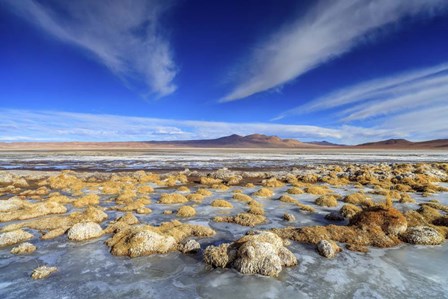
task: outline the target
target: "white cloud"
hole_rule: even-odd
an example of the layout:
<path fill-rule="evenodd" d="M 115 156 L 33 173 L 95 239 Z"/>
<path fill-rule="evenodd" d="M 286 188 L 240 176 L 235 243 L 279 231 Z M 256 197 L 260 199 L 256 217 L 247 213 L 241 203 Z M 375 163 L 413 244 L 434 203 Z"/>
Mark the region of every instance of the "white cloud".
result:
<path fill-rule="evenodd" d="M 17 140 L 16 136 L 21 136 L 19 140 L 33 140 L 37 139 L 42 140 L 77 141 L 76 140 L 95 141 L 178 140 L 215 138 L 233 134 L 244 135 L 258 133 L 272 135 L 278 135 L 283 137 L 298 138 L 339 139 L 343 136 L 339 130 L 314 126 L 288 125 L 275 125 L 268 123 L 235 123 L 164 119 L 139 117 L 110 115 L 100 115 L 81 113 L 74 113 L 51 111 L 32 111 L 9 109 L 0 109 L 1 118 L 0 123 L 0 135 L 3 140 Z"/>
<path fill-rule="evenodd" d="M 386 120 L 376 127 L 379 130 L 386 130 L 390 132 L 390 134 L 400 134 L 404 137 L 422 141 L 428 139 L 428 134 L 433 139 L 448 139 L 448 99 L 444 105 L 443 105 L 421 109 L 397 115 Z"/>
<path fill-rule="evenodd" d="M 447 138 L 448 126 L 448 104 L 443 108 L 429 108 L 416 112 L 410 112 L 392 117 L 380 124 L 367 127 L 344 125 L 333 128 L 328 128 L 317 126 L 279 124 L 265 123 L 239 123 L 185 120 L 165 119 L 102 114 L 74 113 L 55 111 L 32 111 L 0 108 L 0 141 L 131 141 L 210 139 L 233 134 L 246 135 L 256 133 L 279 136 L 285 138 L 295 138 L 302 141 L 319 140 L 326 140 L 348 144 L 356 144 L 369 141 L 393 138 L 407 138 L 413 140 L 425 140 L 439 138 Z"/>
<path fill-rule="evenodd" d="M 170 45 L 161 29 L 160 20 L 163 13 L 169 8 L 171 1 L 154 0 L 150 1 L 136 0 L 92 1 L 88 0 L 66 1 L 49 1 L 43 2 L 6 0 L 10 7 L 21 16 L 62 41 L 76 45 L 94 54 L 98 59 L 114 73 L 127 82 L 143 84 L 145 88 L 144 94 L 154 93 L 160 96 L 166 96 L 177 90 L 173 82 L 177 69 L 172 57 Z"/>
<path fill-rule="evenodd" d="M 326 110 L 326 115 L 334 115 L 340 122 L 348 124 L 363 121 L 364 125 L 369 124 L 369 128 L 360 128 L 355 126 L 343 125 L 339 128 L 344 132 L 344 138 L 350 142 L 360 142 L 392 138 L 406 138 L 412 140 L 442 139 L 448 137 L 448 62 L 440 65 L 398 74 L 365 82 L 339 90 L 280 114 L 274 119 L 280 119 L 288 116 L 304 114 L 310 114 Z"/>
<path fill-rule="evenodd" d="M 359 44 L 365 37 L 377 32 L 387 26 L 398 22 L 407 17 L 412 17 L 423 14 L 437 14 L 448 6 L 448 2 L 444 0 L 410 0 L 402 1 L 380 0 L 344 0 L 338 1 L 322 0 L 303 17 L 294 23 L 277 33 L 255 50 L 246 67 L 247 71 L 243 73 L 243 77 L 239 84 L 227 95 L 220 102 L 225 102 L 245 98 L 254 94 L 280 86 L 288 82 L 330 60 L 351 50 Z"/>
<path fill-rule="evenodd" d="M 371 118 L 375 118 L 398 113 L 402 113 L 416 109 L 420 109 L 430 106 L 444 106 L 448 101 L 448 63 L 424 69 L 411 71 L 387 77 L 365 82 L 339 90 L 285 112 L 274 118 L 277 120 L 287 116 L 310 113 L 332 109 L 338 111 L 337 114 L 342 122 L 349 122 Z"/>

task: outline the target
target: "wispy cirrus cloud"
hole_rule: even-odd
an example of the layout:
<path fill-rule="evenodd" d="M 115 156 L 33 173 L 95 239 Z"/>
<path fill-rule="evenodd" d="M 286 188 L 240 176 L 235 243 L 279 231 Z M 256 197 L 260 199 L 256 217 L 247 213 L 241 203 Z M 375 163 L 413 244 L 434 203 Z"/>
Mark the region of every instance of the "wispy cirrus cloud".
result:
<path fill-rule="evenodd" d="M 256 48 L 245 68 L 246 69 L 235 88 L 219 101 L 224 102 L 242 99 L 250 96 L 282 85 L 334 58 L 350 51 L 366 38 L 392 24 L 396 24 L 405 18 L 439 14 L 448 7 L 448 2 L 443 0 L 413 0 L 401 1 L 379 0 L 343 0 L 339 1 L 321 0 L 304 16 L 294 23 L 289 25 Z"/>
<path fill-rule="evenodd" d="M 136 0 L 92 1 L 88 0 L 66 1 L 48 1 L 42 2 L 34 0 L 22 1 L 6 0 L 7 4 L 19 15 L 33 23 L 49 34 L 64 42 L 72 44 L 93 53 L 98 60 L 129 85 L 133 86 L 137 85 L 144 86 L 142 94 L 146 95 L 153 94 L 160 96 L 166 96 L 176 91 L 176 86 L 173 82 L 177 72 L 177 68 L 174 62 L 170 44 L 160 25 L 160 20 L 163 14 L 171 5 L 173 1 L 151 0 L 153 1 Z"/>
<path fill-rule="evenodd" d="M 273 119 L 277 120 L 288 116 L 305 114 L 333 109 L 338 110 L 337 115 L 342 122 L 348 122 L 365 119 L 394 114 L 428 106 L 443 106 L 448 104 L 448 63 L 444 63 L 436 66 L 429 67 L 424 69 L 414 70 L 361 83 L 341 89 L 284 112 Z"/>
<path fill-rule="evenodd" d="M 311 114 L 326 111 L 326 115 L 334 117 L 341 131 L 352 132 L 344 135 L 355 141 L 364 139 L 377 140 L 384 136 L 391 138 L 408 138 L 414 140 L 443 139 L 448 137 L 448 62 L 436 66 L 428 67 L 424 69 L 414 70 L 361 83 L 341 89 L 284 112 L 272 120 L 277 120 L 296 115 Z M 361 122 L 370 126 L 362 128 L 351 125 Z M 360 130 L 364 137 L 360 138 L 356 137 L 356 130 Z"/>

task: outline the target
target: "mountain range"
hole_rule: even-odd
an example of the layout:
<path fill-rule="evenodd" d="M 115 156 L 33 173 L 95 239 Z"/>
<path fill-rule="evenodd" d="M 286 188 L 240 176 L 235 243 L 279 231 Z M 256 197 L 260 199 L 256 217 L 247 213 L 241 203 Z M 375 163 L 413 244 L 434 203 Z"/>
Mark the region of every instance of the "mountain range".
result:
<path fill-rule="evenodd" d="M 285 139 L 275 136 L 269 136 L 261 134 L 254 134 L 243 136 L 235 134 L 215 139 L 191 140 L 165 141 L 147 141 L 125 142 L 0 142 L 0 150 L 101 150 L 119 150 L 177 148 L 281 148 L 324 149 L 398 149 L 402 150 L 409 149 L 448 149 L 448 139 L 442 139 L 419 142 L 414 142 L 403 139 L 392 139 L 349 146 L 322 141 L 302 142 L 295 139 Z"/>

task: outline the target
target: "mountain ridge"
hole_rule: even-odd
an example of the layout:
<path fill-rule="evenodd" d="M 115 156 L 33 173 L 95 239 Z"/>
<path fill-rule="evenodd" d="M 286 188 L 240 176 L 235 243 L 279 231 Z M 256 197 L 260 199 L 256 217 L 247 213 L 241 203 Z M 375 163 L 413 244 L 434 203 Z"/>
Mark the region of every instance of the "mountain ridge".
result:
<path fill-rule="evenodd" d="M 404 139 L 389 139 L 355 145 L 344 145 L 331 143 L 326 141 L 302 142 L 298 140 L 289 138 L 283 138 L 261 134 L 252 134 L 244 136 L 236 134 L 212 139 L 186 140 L 164 141 L 146 141 L 114 142 L 58 142 L 0 142 L 0 150 L 6 151 L 7 150 L 108 150 L 106 149 L 117 150 L 149 149 L 178 148 L 268 148 L 311 149 L 397 149 L 448 149 L 448 139 L 442 139 L 414 142 Z"/>

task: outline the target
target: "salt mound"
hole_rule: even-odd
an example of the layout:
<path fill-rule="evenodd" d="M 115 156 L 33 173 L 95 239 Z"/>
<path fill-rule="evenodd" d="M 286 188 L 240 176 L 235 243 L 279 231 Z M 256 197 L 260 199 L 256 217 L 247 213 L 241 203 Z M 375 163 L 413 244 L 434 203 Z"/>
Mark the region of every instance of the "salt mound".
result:
<path fill-rule="evenodd" d="M 196 211 L 193 207 L 189 206 L 183 206 L 177 211 L 177 215 L 180 217 L 191 217 L 196 215 Z"/>
<path fill-rule="evenodd" d="M 170 222 L 165 222 L 157 227 L 143 224 L 130 226 L 118 232 L 105 243 L 111 248 L 111 254 L 119 256 L 126 256 L 135 257 L 156 254 L 162 254 L 179 249 L 177 245 L 184 240 L 192 236 L 199 237 L 209 237 L 215 234 L 215 231 L 208 227 L 184 223 L 174 220 Z"/>
<path fill-rule="evenodd" d="M 12 231 L 3 233 L 0 234 L 0 248 L 16 244 L 30 239 L 34 236 L 33 235 L 27 232 L 20 229 Z"/>
<path fill-rule="evenodd" d="M 37 249 L 36 246 L 28 242 L 25 242 L 11 249 L 11 253 L 14 254 L 28 254 L 33 252 Z"/>
<path fill-rule="evenodd" d="M 42 279 L 47 277 L 51 274 L 57 271 L 57 267 L 41 266 L 33 270 L 31 277 L 34 279 Z"/>
<path fill-rule="evenodd" d="M 388 208 L 376 207 L 364 210 L 354 216 L 350 221 L 350 225 L 355 226 L 362 229 L 365 229 L 373 226 L 380 227 L 383 232 L 389 235 L 398 235 L 405 232 L 407 228 L 407 221 L 403 214 L 397 210 L 393 208 Z"/>
<path fill-rule="evenodd" d="M 332 207 L 336 207 L 338 204 L 336 196 L 332 195 L 322 195 L 315 200 L 315 204 L 320 205 L 318 206 Z"/>
<path fill-rule="evenodd" d="M 274 195 L 273 191 L 267 188 L 261 188 L 253 194 L 254 196 L 263 197 L 270 197 Z"/>
<path fill-rule="evenodd" d="M 335 257 L 337 253 L 341 251 L 341 249 L 334 241 L 322 240 L 318 242 L 316 247 L 319 254 L 327 258 L 333 258 Z"/>
<path fill-rule="evenodd" d="M 184 203 L 188 202 L 188 199 L 184 196 L 180 194 L 176 193 L 166 194 L 168 193 L 163 193 L 160 198 L 159 203 L 164 204 L 173 204 Z"/>
<path fill-rule="evenodd" d="M 74 225 L 69 229 L 67 235 L 70 240 L 81 241 L 99 237 L 103 234 L 103 231 L 100 225 L 94 222 L 82 222 Z"/>
<path fill-rule="evenodd" d="M 403 236 L 405 242 L 413 244 L 426 245 L 438 245 L 444 242 L 444 237 L 434 228 L 427 226 L 418 226 L 409 228 Z"/>
<path fill-rule="evenodd" d="M 259 274 L 267 276 L 272 276 L 276 277 L 282 270 L 282 266 L 292 266 L 297 264 L 297 260 L 293 253 L 288 250 L 283 244 L 283 240 L 274 233 L 258 231 L 251 235 L 247 235 L 232 243 L 225 243 L 218 246 L 208 246 L 204 253 L 204 261 L 211 266 L 225 268 L 223 267 L 233 268 L 244 274 Z"/>
<path fill-rule="evenodd" d="M 216 199 L 218 200 L 214 200 L 211 204 L 212 207 L 231 208 L 233 208 L 233 205 L 229 202 L 225 200 L 221 199 Z"/>

